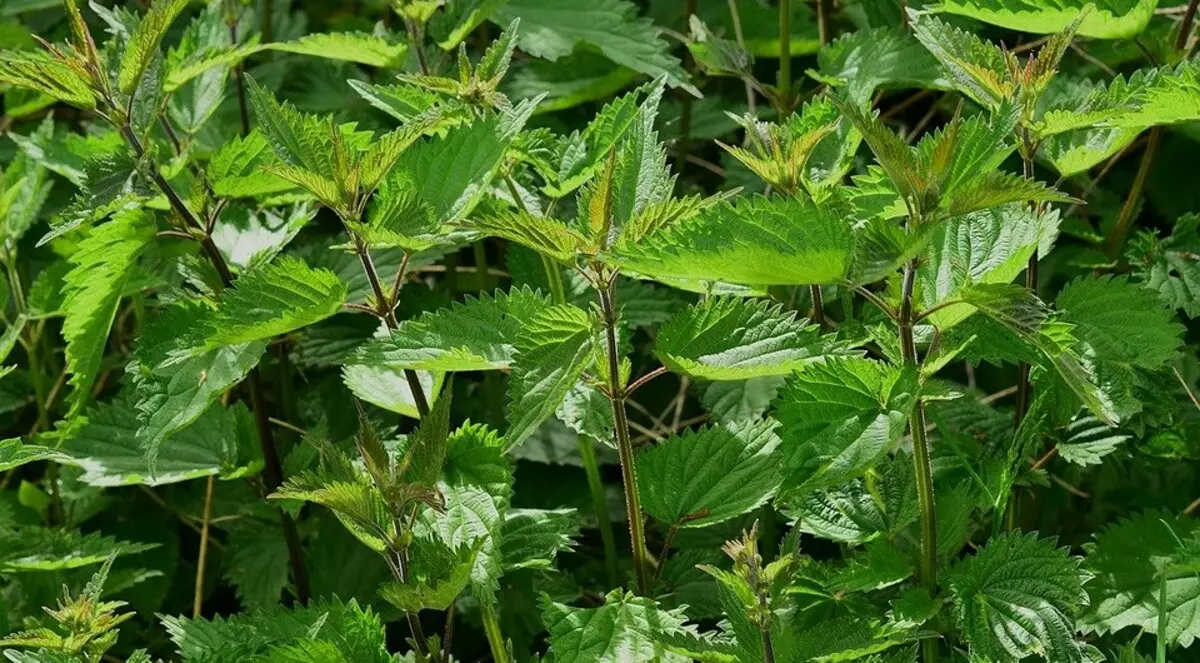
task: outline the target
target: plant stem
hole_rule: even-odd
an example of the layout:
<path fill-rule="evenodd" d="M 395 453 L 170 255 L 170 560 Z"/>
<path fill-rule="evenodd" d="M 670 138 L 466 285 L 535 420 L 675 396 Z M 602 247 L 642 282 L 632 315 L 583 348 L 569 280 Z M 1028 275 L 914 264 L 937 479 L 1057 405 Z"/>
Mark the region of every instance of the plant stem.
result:
<path fill-rule="evenodd" d="M 607 346 L 609 394 L 613 413 L 614 426 L 620 460 L 636 581 L 639 594 L 645 595 L 649 588 L 647 570 L 648 560 L 633 450 L 626 412 L 624 387 L 621 383 L 619 346 L 617 339 L 617 310 L 615 298 L 615 277 L 599 294 Z"/>
<path fill-rule="evenodd" d="M 1176 51 L 1185 52 L 1187 48 L 1192 26 L 1196 18 L 1198 5 L 1200 5 L 1200 0 L 1190 0 L 1188 4 L 1182 19 L 1179 32 L 1174 43 L 1174 47 Z"/>
<path fill-rule="evenodd" d="M 773 647 L 770 631 L 768 630 L 761 630 L 761 641 L 764 659 L 764 663 L 775 663 L 776 660 Z"/>
<path fill-rule="evenodd" d="M 193 600 L 193 618 L 200 618 L 202 611 L 204 582 L 210 534 L 210 525 L 212 510 L 213 495 L 215 484 L 215 475 L 209 475 L 207 482 L 202 520 L 201 536 L 199 548 Z"/>
<path fill-rule="evenodd" d="M 500 628 L 494 607 L 489 603 L 481 600 L 481 619 L 491 652 L 494 663 L 512 663 Z"/>
<path fill-rule="evenodd" d="M 1161 127 L 1154 127 L 1150 131 L 1145 149 L 1131 188 L 1128 193 L 1120 212 L 1117 222 L 1109 238 L 1107 249 L 1108 257 L 1114 260 L 1118 258 L 1126 236 L 1133 222 L 1136 209 L 1147 180 L 1159 146 L 1163 132 Z"/>
<path fill-rule="evenodd" d="M 937 529 L 934 490 L 929 448 L 922 404 L 919 400 L 914 404 L 910 424 L 921 526 L 921 552 L 920 573 L 921 581 L 933 596 L 937 594 Z M 913 314 L 912 303 L 918 262 L 914 259 L 905 268 L 898 324 L 902 356 L 906 365 L 917 368 L 918 360 L 913 331 Z M 924 663 L 935 663 L 938 657 L 937 642 L 931 639 L 922 640 Z"/>
<path fill-rule="evenodd" d="M 414 644 L 419 654 L 423 657 L 428 656 L 428 643 L 417 614 L 405 611 L 405 617 L 412 635 Z M 409 581 L 407 549 L 395 550 L 396 564 L 392 567 L 394 578 L 403 585 Z"/>
<path fill-rule="evenodd" d="M 385 293 L 368 246 L 356 235 L 352 235 L 355 246 L 355 250 L 374 293 L 376 310 L 379 317 L 383 319 L 388 328 L 394 330 L 398 328 L 398 322 L 395 316 L 394 304 Z M 428 400 L 420 383 L 418 374 L 413 369 L 404 369 L 404 375 L 413 397 L 420 419 L 425 419 L 430 411 Z"/>
<path fill-rule="evenodd" d="M 543 255 L 541 256 L 546 276 L 548 281 L 550 293 L 552 300 L 555 305 L 562 305 L 567 303 L 561 270 L 553 260 Z"/>
<path fill-rule="evenodd" d="M 1027 412 L 1031 393 L 1030 372 L 1031 366 L 1026 362 L 1020 362 L 1018 368 L 1018 376 L 1015 415 L 1015 425 L 1019 427 Z M 1026 272 L 1026 287 L 1037 295 L 1039 257 L 1037 247 L 1028 260 Z M 1033 151 L 1027 142 L 1022 152 L 1024 178 L 1030 180 L 1034 179 L 1034 172 Z"/>
<path fill-rule="evenodd" d="M 488 261 L 486 251 L 485 240 L 481 239 L 473 244 L 473 253 L 475 260 L 476 275 L 478 280 L 478 286 L 481 291 L 486 291 L 488 288 Z"/>
<path fill-rule="evenodd" d="M 241 134 L 244 138 L 250 134 L 250 117 L 247 100 L 243 65 L 239 63 L 233 66 L 233 71 L 241 124 Z M 231 45 L 236 47 L 238 43 L 238 18 L 232 6 L 231 6 L 227 15 L 228 27 Z"/>
<path fill-rule="evenodd" d="M 273 41 L 273 0 L 262 0 L 261 7 L 262 14 L 260 27 L 262 42 L 269 43 Z"/>
<path fill-rule="evenodd" d="M 791 32 L 791 21 L 790 0 L 780 0 L 778 12 L 779 32 L 779 63 L 777 85 L 779 100 L 778 104 L 781 118 L 786 117 L 791 107 L 791 48 L 790 44 Z"/>
<path fill-rule="evenodd" d="M 249 373 L 247 380 L 252 408 L 264 458 L 264 486 L 269 493 L 282 485 L 282 468 L 275 442 L 261 382 L 260 368 L 257 364 Z M 303 552 L 295 522 L 285 510 L 277 508 L 288 549 L 291 568 L 296 587 L 296 597 L 303 605 L 309 601 L 311 594 Z M 190 210 L 171 185 L 161 174 L 155 164 L 149 164 L 148 169 L 156 186 L 167 198 L 173 210 L 192 228 L 204 232 L 204 226 Z M 222 289 L 233 286 L 233 276 L 224 258 L 209 235 L 205 233 L 198 240 L 203 250 L 220 279 Z M 139 159 L 145 155 L 143 147 L 130 126 L 126 124 L 120 128 L 121 134 Z"/>

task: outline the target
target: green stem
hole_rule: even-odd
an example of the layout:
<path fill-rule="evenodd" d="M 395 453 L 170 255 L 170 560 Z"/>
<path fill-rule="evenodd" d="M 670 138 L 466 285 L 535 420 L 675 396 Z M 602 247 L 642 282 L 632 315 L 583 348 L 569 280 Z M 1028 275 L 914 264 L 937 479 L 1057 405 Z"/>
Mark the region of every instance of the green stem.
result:
<path fill-rule="evenodd" d="M 787 112 L 791 107 L 791 50 L 790 42 L 791 32 L 791 21 L 790 0 L 779 0 L 779 53 L 780 61 L 778 71 L 777 87 L 779 96 L 779 108 L 781 117 L 786 116 Z"/>
<path fill-rule="evenodd" d="M 914 406 L 910 424 L 920 517 L 921 541 L 920 579 L 932 596 L 937 594 L 937 529 L 934 490 L 929 446 L 926 434 L 923 407 L 919 399 Z M 912 260 L 905 269 L 898 323 L 902 356 L 907 365 L 917 368 L 918 360 L 913 331 L 913 315 L 912 304 L 917 268 L 916 260 Z M 937 642 L 933 639 L 926 639 L 922 641 L 923 660 L 927 663 L 936 663 L 938 657 Z"/>
<path fill-rule="evenodd" d="M 619 579 L 618 560 L 614 531 L 596 455 L 592 440 L 585 435 L 579 435 L 578 441 L 581 460 L 588 480 L 589 490 L 596 515 L 601 536 L 610 585 L 616 585 Z"/>
<path fill-rule="evenodd" d="M 1167 663 L 1167 646 L 1168 642 L 1167 631 L 1169 613 L 1167 607 L 1167 578 L 1165 571 L 1160 573 L 1158 599 L 1158 610 L 1156 636 L 1156 663 Z"/>
<path fill-rule="evenodd" d="M 615 297 L 615 278 L 600 293 L 600 303 L 603 316 L 607 346 L 608 370 L 608 380 L 615 432 L 620 460 L 636 582 L 639 594 L 645 595 L 649 589 L 648 562 L 632 442 L 627 419 L 624 386 L 621 382 L 619 345 L 617 339 L 617 307 Z"/>
<path fill-rule="evenodd" d="M 1158 150 L 1162 135 L 1162 127 L 1154 127 L 1150 131 L 1138 170 L 1131 188 L 1121 208 L 1117 222 L 1109 238 L 1107 249 L 1108 257 L 1114 260 L 1118 258 L 1126 236 L 1133 223 L 1136 210 Z"/>
<path fill-rule="evenodd" d="M 486 291 L 488 288 L 488 261 L 486 251 L 485 240 L 479 240 L 473 244 L 473 253 L 475 261 L 476 274 L 478 281 L 478 286 L 481 291 Z"/>
<path fill-rule="evenodd" d="M 484 600 L 481 604 L 481 617 L 483 626 L 490 648 L 494 663 L 511 663 L 511 659 L 495 613 L 494 606 Z"/>
<path fill-rule="evenodd" d="M 552 258 L 541 256 L 552 300 L 555 305 L 562 305 L 567 303 L 561 270 Z"/>

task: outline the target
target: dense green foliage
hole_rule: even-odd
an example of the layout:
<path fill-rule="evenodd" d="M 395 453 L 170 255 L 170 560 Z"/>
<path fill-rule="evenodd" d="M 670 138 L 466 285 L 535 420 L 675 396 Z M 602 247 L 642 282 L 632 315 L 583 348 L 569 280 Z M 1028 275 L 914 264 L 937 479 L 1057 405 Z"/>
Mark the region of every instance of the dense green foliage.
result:
<path fill-rule="evenodd" d="M 128 0 L 0 0 L 0 321 L 0 656 L 14 663 L 357 663 L 466 661 L 588 663 L 1016 662 L 1200 662 L 1200 370 L 1195 351 L 1200 292 L 1200 64 L 1195 0 L 772 0 Z"/>

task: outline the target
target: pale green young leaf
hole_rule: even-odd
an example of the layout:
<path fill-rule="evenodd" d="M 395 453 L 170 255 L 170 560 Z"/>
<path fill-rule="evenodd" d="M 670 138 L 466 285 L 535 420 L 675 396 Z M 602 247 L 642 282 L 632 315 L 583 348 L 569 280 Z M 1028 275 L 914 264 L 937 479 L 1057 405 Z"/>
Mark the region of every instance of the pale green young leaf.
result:
<path fill-rule="evenodd" d="M 19 241 L 38 219 L 54 185 L 54 181 L 49 172 L 38 160 L 23 152 L 18 152 L 3 172 L 0 194 L 0 236 L 5 241 L 14 243 Z M 51 128 L 44 124 L 38 132 L 46 132 Z"/>
<path fill-rule="evenodd" d="M 340 311 L 346 296 L 346 285 L 331 271 L 311 268 L 298 258 L 284 256 L 274 262 L 255 269 L 237 279 L 233 287 L 223 291 L 218 305 L 203 330 L 198 330 L 195 337 L 200 343 L 197 351 L 202 352 L 221 347 L 243 344 L 272 338 L 318 322 Z"/>
<path fill-rule="evenodd" d="M 550 307 L 533 316 L 516 344 L 516 354 L 513 360 L 506 413 L 509 424 L 506 439 L 509 448 L 518 446 L 526 440 L 542 422 L 551 416 L 590 363 L 593 352 L 593 331 L 592 322 L 587 313 L 581 309 L 569 305 Z"/>
<path fill-rule="evenodd" d="M 613 62 L 652 77 L 665 76 L 672 87 L 679 87 L 699 97 L 677 58 L 670 54 L 668 46 L 649 19 L 638 17 L 636 5 L 625 0 L 511 0 L 495 11 L 491 19 L 499 25 L 506 25 L 517 18 L 522 22 L 518 42 L 522 51 L 536 57 L 554 60 L 567 56 L 580 46 L 595 48 Z"/>
<path fill-rule="evenodd" d="M 1172 513 L 1148 511 L 1112 524 L 1096 536 L 1094 543 L 1086 545 L 1086 569 L 1096 576 L 1087 586 L 1091 606 L 1079 619 L 1081 631 L 1104 634 L 1134 627 L 1166 639 L 1170 643 L 1185 647 L 1191 646 L 1200 635 L 1200 580 L 1195 571 L 1198 561 L 1196 521 Z M 1165 575 L 1167 604 L 1159 604 L 1159 590 Z M 1162 610 L 1166 610 L 1166 633 L 1160 632 L 1159 619 Z"/>
<path fill-rule="evenodd" d="M 486 235 L 503 238 L 534 250 L 541 254 L 561 263 L 571 264 L 588 246 L 588 240 L 575 230 L 552 218 L 524 212 L 505 211 L 497 214 L 484 215 L 471 221 L 467 227 Z"/>
<path fill-rule="evenodd" d="M 647 663 L 682 663 L 689 658 L 668 652 L 660 642 L 659 634 L 682 630 L 685 618 L 679 611 L 662 611 L 653 600 L 635 596 L 620 590 L 614 590 L 606 596 L 604 605 L 594 609 L 577 608 L 551 601 L 548 597 L 543 598 L 541 606 L 542 619 L 549 633 L 550 649 L 558 663 L 623 663 L 634 660 Z"/>
<path fill-rule="evenodd" d="M 623 242 L 614 248 L 612 259 L 627 269 L 654 278 L 720 281 L 750 285 L 781 285 L 837 283 L 847 274 L 853 253 L 853 235 L 849 224 L 838 209 L 795 198 L 765 198 L 756 196 L 716 205 L 689 219 L 646 236 L 636 242 Z"/>
<path fill-rule="evenodd" d="M 362 607 L 355 601 L 343 602 L 335 598 L 330 600 L 315 601 L 306 606 L 290 609 L 279 608 L 227 617 L 217 616 L 212 619 L 161 616 L 161 621 L 175 647 L 179 660 L 188 663 L 205 663 L 219 661 L 253 660 L 266 655 L 271 648 L 302 644 L 314 641 L 328 643 L 347 661 L 358 663 L 392 663 L 393 659 L 388 652 L 385 632 L 381 618 L 369 608 Z"/>
<path fill-rule="evenodd" d="M 354 62 L 375 67 L 394 67 L 399 65 L 407 51 L 407 45 L 403 43 L 393 43 L 382 36 L 360 32 L 335 32 L 331 33 L 312 33 L 291 41 L 267 44 L 265 48 L 284 52 Z"/>
<path fill-rule="evenodd" d="M 1075 628 L 1070 615 L 1089 600 L 1082 584 L 1090 575 L 1080 569 L 1080 559 L 1070 557 L 1067 549 L 1055 547 L 1053 541 L 1016 533 L 1008 533 L 993 538 L 974 555 L 959 562 L 948 572 L 947 582 L 954 597 L 956 619 L 970 645 L 972 655 L 991 661 L 1017 661 L 1031 655 L 1037 655 L 1056 663 L 1085 663 L 1080 643 L 1074 637 Z"/>
<path fill-rule="evenodd" d="M 553 569 L 557 553 L 573 550 L 581 525 L 578 513 L 573 509 L 542 510 L 538 509 L 514 509 L 507 510 L 501 534 L 501 560 L 504 573 L 524 568 L 543 569 Z"/>
<path fill-rule="evenodd" d="M 831 179 L 826 168 L 844 174 L 843 164 L 837 162 L 846 161 L 845 155 L 839 154 L 825 160 L 834 162 L 808 165 L 810 158 L 822 143 L 833 134 L 830 142 L 846 145 L 835 132 L 839 128 L 837 111 L 827 99 L 821 98 L 804 105 L 800 111 L 791 115 L 781 124 L 763 122 L 748 114 L 735 120 L 745 129 L 747 144 L 744 148 L 718 143 L 722 148 L 773 187 L 791 195 L 801 195 L 806 192 L 815 196 L 824 181 Z M 825 157 L 825 153 L 818 153 L 818 161 Z"/>
<path fill-rule="evenodd" d="M 122 54 L 118 76 L 119 90 L 128 96 L 136 90 L 152 61 L 158 54 L 160 44 L 170 26 L 178 16 L 189 4 L 189 0 L 156 0 L 151 5 L 149 10 L 138 22 Z"/>
<path fill-rule="evenodd" d="M 1081 201 L 1033 179 L 1029 179 L 1017 174 L 998 171 L 991 171 L 978 176 L 975 181 L 950 195 L 945 209 L 948 215 L 956 216 L 1011 203 L 1077 203 Z"/>
<path fill-rule="evenodd" d="M 959 289 L 973 284 L 1010 283 L 1025 269 L 1029 259 L 1035 252 L 1042 256 L 1048 252 L 1058 234 L 1059 216 L 1056 210 L 1038 214 L 1027 205 L 1011 204 L 952 218 L 935 228 L 918 269 L 919 292 L 923 307 L 927 309 L 953 300 Z M 972 307 L 965 305 L 951 305 L 930 314 L 929 321 L 944 331 L 973 313 Z"/>
<path fill-rule="evenodd" d="M 409 577 L 407 583 L 389 582 L 379 588 L 380 596 L 398 609 L 414 613 L 424 610 L 446 610 L 471 581 L 471 574 L 482 540 L 477 541 L 475 545 L 462 545 L 450 547 L 438 539 L 417 538 L 409 547 Z"/>
<path fill-rule="evenodd" d="M 767 301 L 732 297 L 712 297 L 683 310 L 661 327 L 654 350 L 666 367 L 676 372 L 707 380 L 741 380 L 760 377 L 789 375 L 799 367 L 845 351 L 831 336 L 823 336 L 817 326 L 798 319 L 797 315 Z"/>
<path fill-rule="evenodd" d="M 758 419 L 720 426 L 712 426 L 670 437 L 637 455 L 638 479 L 644 511 L 665 524 L 683 527 L 704 527 L 748 513 L 771 498 L 783 478 L 777 451 L 780 442 L 775 430 L 778 424 L 770 419 Z"/>
<path fill-rule="evenodd" d="M 267 207 L 256 209 L 235 203 L 227 204 L 210 235 L 229 265 L 244 271 L 252 271 L 268 263 L 277 256 L 314 217 L 317 212 L 313 205 L 303 203 L 286 207 Z"/>
<path fill-rule="evenodd" d="M 207 165 L 206 172 L 216 195 L 227 198 L 250 198 L 278 193 L 292 189 L 295 185 L 268 171 L 265 167 L 277 161 L 271 145 L 261 131 L 256 129 L 246 137 L 234 136 L 213 154 Z"/>
<path fill-rule="evenodd" d="M 957 28 L 930 15 L 910 10 L 910 20 L 915 37 L 938 59 L 953 79 L 955 87 L 978 103 L 989 108 L 995 108 L 1012 97 L 1016 89 L 1011 81 L 1004 55 L 1001 49 L 970 32 Z"/>
<path fill-rule="evenodd" d="M 378 553 L 385 553 L 397 536 L 395 518 L 384 496 L 365 473 L 357 472 L 346 457 L 331 458 L 329 450 L 323 449 L 320 469 L 306 471 L 290 476 L 269 498 L 308 502 L 329 508 L 345 528 L 363 544 Z"/>
<path fill-rule="evenodd" d="M 61 60 L 49 54 L 38 51 L 26 51 L 4 50 L 0 52 L 0 81 L 19 88 L 35 91 L 73 106 L 87 110 L 95 109 L 97 102 L 89 83 L 77 70 Z"/>
<path fill-rule="evenodd" d="M 1008 29 L 1039 34 L 1051 34 L 1060 32 L 1075 22 L 1088 6 L 1093 8 L 1084 17 L 1078 28 L 1078 35 L 1102 39 L 1127 39 L 1135 37 L 1143 31 L 1153 14 L 1157 4 L 1155 0 L 1116 0 L 1098 6 L 1083 0 L 1066 0 L 1062 2 L 1032 5 L 1012 0 L 942 0 L 931 8 L 939 12 L 965 16 Z"/>
<path fill-rule="evenodd" d="M 803 492 L 837 485 L 863 474 L 887 453 L 904 432 L 919 389 L 915 372 L 859 357 L 833 357 L 821 363 L 807 365 L 795 375 L 779 396 L 776 417 L 780 423 L 781 453 L 786 459 L 787 485 Z"/>
<path fill-rule="evenodd" d="M 1103 462 L 1103 458 L 1116 451 L 1123 444 L 1130 439 L 1130 435 L 1110 426 L 1090 415 L 1080 415 L 1058 432 L 1055 448 L 1063 459 L 1071 463 L 1082 466 L 1098 465 Z"/>
<path fill-rule="evenodd" d="M 3 535 L 0 539 L 0 572 L 11 573 L 57 571 L 86 567 L 102 563 L 111 556 L 137 554 L 154 548 L 158 545 L 125 542 L 96 533 L 82 533 L 78 531 L 56 529 L 34 526 L 23 526 L 15 528 L 1 528 Z"/>
<path fill-rule="evenodd" d="M 515 289 L 507 293 L 500 291 L 493 296 L 468 297 L 464 303 L 453 303 L 450 308 L 424 314 L 416 319 L 405 321 L 387 337 L 371 341 L 359 347 L 348 361 L 352 364 L 362 364 L 434 371 L 507 370 L 512 364 L 518 340 L 533 317 L 550 306 L 549 298 L 529 289 Z"/>
<path fill-rule="evenodd" d="M 110 329 L 127 282 L 134 270 L 138 256 L 154 238 L 155 228 L 152 217 L 142 212 L 127 212 L 119 215 L 113 220 L 94 229 L 70 257 L 72 267 L 64 279 L 64 320 L 62 333 L 66 343 L 66 361 L 73 392 L 71 398 L 74 413 L 87 403 L 103 357 Z"/>

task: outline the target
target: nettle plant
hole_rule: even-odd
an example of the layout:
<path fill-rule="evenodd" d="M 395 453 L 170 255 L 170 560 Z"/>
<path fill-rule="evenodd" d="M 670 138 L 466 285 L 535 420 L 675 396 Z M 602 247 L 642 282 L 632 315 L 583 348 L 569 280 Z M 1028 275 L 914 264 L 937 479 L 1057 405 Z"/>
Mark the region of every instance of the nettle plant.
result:
<path fill-rule="evenodd" d="M 1195 173 L 1195 129 L 1200 121 L 1200 62 L 1192 56 L 1197 3 L 1156 9 L 1153 0 L 1092 5 L 947 0 L 940 3 L 649 2 L 650 15 L 686 41 L 686 64 L 627 0 L 410 1 L 354 4 L 359 14 L 313 12 L 336 30 L 306 33 L 306 15 L 271 2 L 155 0 L 144 11 L 70 1 L 5 5 L 0 63 L 7 134 L 0 201 L 0 260 L 4 265 L 0 459 L 0 649 L 10 661 L 440 661 L 681 662 L 1188 661 L 1200 629 L 1200 528 L 1194 519 L 1200 409 L 1184 320 L 1200 314 L 1200 206 L 1153 166 Z M 792 79 L 793 57 L 815 56 L 807 84 Z M 1168 233 L 1136 225 L 1148 200 Z M 984 35 L 1044 34 L 1010 48 Z"/>

